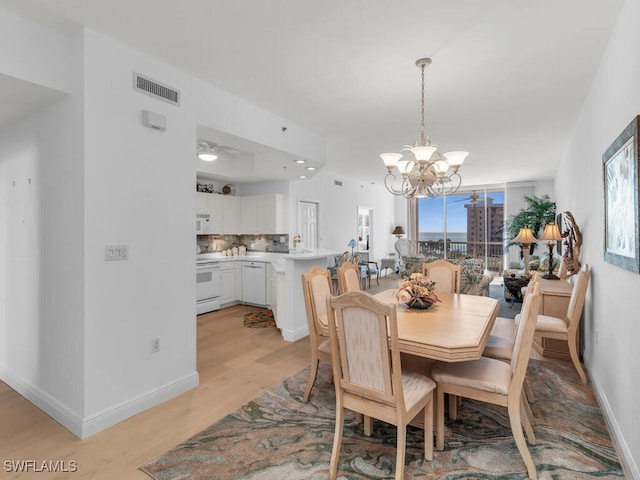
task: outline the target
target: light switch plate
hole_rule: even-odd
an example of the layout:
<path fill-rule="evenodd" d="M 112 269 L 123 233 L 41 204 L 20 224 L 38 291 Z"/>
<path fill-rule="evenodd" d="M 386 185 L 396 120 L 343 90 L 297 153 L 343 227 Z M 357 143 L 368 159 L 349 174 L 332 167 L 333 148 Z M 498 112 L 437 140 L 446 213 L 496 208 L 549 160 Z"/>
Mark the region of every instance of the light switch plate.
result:
<path fill-rule="evenodd" d="M 105 261 L 109 261 L 128 260 L 128 245 L 105 245 Z"/>

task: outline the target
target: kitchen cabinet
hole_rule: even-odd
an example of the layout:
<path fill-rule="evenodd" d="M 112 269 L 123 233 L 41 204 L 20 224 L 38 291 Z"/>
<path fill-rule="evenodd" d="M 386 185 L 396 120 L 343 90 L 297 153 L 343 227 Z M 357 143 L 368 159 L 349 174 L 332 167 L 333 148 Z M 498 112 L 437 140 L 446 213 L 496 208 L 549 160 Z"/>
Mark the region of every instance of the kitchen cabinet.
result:
<path fill-rule="evenodd" d="M 196 214 L 209 214 L 208 205 L 208 199 L 211 195 L 207 193 L 201 192 L 196 192 Z"/>
<path fill-rule="evenodd" d="M 223 234 L 241 234 L 241 197 L 237 197 L 229 195 L 221 195 L 221 209 L 222 227 L 221 229 Z"/>
<path fill-rule="evenodd" d="M 266 195 L 262 195 L 242 197 L 242 230 L 241 234 L 283 234 L 287 233 L 287 221 L 285 196 L 281 194 L 270 194 Z"/>
<path fill-rule="evenodd" d="M 263 307 L 267 305 L 266 286 L 266 267 L 265 262 L 249 261 L 244 261 L 242 264 L 242 299 L 243 303 L 261 306 Z"/>
<path fill-rule="evenodd" d="M 222 307 L 229 306 L 238 303 L 242 300 L 241 265 L 241 261 L 231 261 L 227 262 L 221 262 L 220 273 L 220 303 Z"/>

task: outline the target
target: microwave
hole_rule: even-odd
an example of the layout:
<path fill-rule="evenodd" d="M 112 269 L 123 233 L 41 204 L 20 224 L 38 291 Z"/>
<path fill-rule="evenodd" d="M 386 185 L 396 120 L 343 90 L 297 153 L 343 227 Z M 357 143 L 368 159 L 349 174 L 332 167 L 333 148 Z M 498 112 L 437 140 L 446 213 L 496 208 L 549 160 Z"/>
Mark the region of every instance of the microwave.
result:
<path fill-rule="evenodd" d="M 210 216 L 206 214 L 196 214 L 196 234 L 205 234 L 209 233 Z"/>

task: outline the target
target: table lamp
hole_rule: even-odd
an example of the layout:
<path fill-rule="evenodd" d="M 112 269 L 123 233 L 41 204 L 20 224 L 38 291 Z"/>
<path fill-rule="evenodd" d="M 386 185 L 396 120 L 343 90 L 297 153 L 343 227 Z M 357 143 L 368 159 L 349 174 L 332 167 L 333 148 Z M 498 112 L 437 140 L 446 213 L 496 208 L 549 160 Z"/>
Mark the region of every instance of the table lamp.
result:
<path fill-rule="evenodd" d="M 357 245 L 355 239 L 351 239 L 348 244 L 348 248 L 349 246 L 351 249 L 351 257 L 353 258 L 354 253 L 354 249 L 356 246 Z"/>
<path fill-rule="evenodd" d="M 529 276 L 529 249 L 531 244 L 537 242 L 536 238 L 533 235 L 532 230 L 527 226 L 523 226 L 520 230 L 518 234 L 512 241 L 521 245 L 523 251 L 524 261 L 524 276 Z"/>
<path fill-rule="evenodd" d="M 554 279 L 558 280 L 560 278 L 552 273 L 553 269 L 553 247 L 555 242 L 562 239 L 557 223 L 551 222 L 546 225 L 543 233 L 540 240 L 546 241 L 549 249 L 549 270 L 547 274 L 543 275 L 543 279 Z"/>
<path fill-rule="evenodd" d="M 398 239 L 403 235 L 405 234 L 403 227 L 398 225 L 399 226 L 396 226 L 392 232 L 392 235 L 395 235 Z"/>

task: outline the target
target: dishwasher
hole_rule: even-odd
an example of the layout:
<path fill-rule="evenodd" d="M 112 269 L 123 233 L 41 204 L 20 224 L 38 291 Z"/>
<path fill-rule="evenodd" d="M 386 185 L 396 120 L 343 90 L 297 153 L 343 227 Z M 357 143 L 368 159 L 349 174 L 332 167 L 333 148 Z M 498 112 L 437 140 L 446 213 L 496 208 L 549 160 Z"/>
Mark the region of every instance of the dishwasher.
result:
<path fill-rule="evenodd" d="M 243 303 L 261 306 L 265 307 L 267 303 L 266 296 L 266 266 L 264 262 L 251 261 L 251 262 L 242 262 L 242 297 Z"/>

